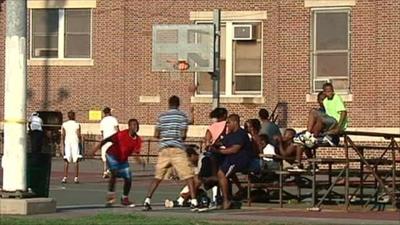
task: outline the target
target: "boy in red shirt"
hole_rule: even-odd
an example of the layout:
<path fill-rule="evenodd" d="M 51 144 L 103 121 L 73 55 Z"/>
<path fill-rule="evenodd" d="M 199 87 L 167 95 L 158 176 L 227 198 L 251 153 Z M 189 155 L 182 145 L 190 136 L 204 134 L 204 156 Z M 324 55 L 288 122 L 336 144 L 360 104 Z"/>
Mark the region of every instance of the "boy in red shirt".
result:
<path fill-rule="evenodd" d="M 95 147 L 93 154 L 101 148 L 105 143 L 109 142 L 113 143 L 111 147 L 107 150 L 106 155 L 107 163 L 111 172 L 111 176 L 109 182 L 107 200 L 106 206 L 111 206 L 115 201 L 115 185 L 117 176 L 124 179 L 123 194 L 121 198 L 121 204 L 125 206 L 134 207 L 135 205 L 131 202 L 129 200 L 128 196 L 131 188 L 132 176 L 128 161 L 128 158 L 132 153 L 139 154 L 141 149 L 142 139 L 138 136 L 137 132 L 139 129 L 139 122 L 135 119 L 130 119 L 128 122 L 128 129 L 120 131 L 109 137 L 101 141 L 100 144 Z"/>

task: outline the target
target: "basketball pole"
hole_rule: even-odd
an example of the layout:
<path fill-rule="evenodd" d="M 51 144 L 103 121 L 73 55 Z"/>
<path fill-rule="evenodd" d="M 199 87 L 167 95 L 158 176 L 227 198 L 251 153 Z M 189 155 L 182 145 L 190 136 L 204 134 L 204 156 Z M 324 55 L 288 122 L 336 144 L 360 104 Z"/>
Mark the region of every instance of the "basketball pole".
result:
<path fill-rule="evenodd" d="M 220 20 L 221 14 L 220 9 L 214 9 L 213 13 L 214 35 L 214 70 L 212 74 L 213 86 L 213 93 L 212 108 L 214 109 L 218 107 L 219 107 L 220 101 L 220 39 L 221 35 Z"/>
<path fill-rule="evenodd" d="M 27 61 L 26 56 L 26 27 L 27 21 L 26 4 L 27 0 L 7 0 L 6 5 L 6 27 L 5 72 L 5 85 L 4 108 L 4 153 L 2 161 L 3 173 L 3 191 L 9 192 L 26 191 L 27 187 L 26 180 L 26 163 L 27 159 L 26 152 L 26 82 L 27 77 L 26 65 Z"/>

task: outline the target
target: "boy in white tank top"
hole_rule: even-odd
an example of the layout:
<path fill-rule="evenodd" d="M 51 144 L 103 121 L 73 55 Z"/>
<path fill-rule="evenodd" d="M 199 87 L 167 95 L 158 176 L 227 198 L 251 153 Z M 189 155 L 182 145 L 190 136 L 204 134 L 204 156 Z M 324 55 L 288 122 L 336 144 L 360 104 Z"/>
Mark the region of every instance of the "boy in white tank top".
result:
<path fill-rule="evenodd" d="M 79 183 L 78 177 L 79 175 L 79 161 L 82 157 L 79 146 L 81 138 L 81 131 L 80 124 L 75 121 L 75 112 L 69 110 L 68 115 L 68 121 L 65 121 L 62 125 L 62 133 L 61 138 L 62 142 L 61 149 L 65 163 L 64 168 L 64 176 L 62 180 L 62 184 L 67 182 L 68 172 L 69 163 L 73 162 L 76 166 L 75 167 L 75 175 L 74 182 Z"/>

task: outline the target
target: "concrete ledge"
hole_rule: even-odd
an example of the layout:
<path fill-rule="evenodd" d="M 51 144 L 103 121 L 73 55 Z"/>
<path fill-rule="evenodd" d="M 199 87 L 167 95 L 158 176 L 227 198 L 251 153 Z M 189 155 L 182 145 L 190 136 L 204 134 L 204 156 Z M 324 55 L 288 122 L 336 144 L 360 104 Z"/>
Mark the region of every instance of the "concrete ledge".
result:
<path fill-rule="evenodd" d="M 24 215 L 41 214 L 52 213 L 56 212 L 56 201 L 51 198 L 38 198 L 16 199 L 4 199 L 0 198 L 0 215 Z"/>
<path fill-rule="evenodd" d="M 355 6 L 356 4 L 356 0 L 304 0 L 304 5 L 306 8 L 311 7 L 331 7 L 348 6 Z"/>
<path fill-rule="evenodd" d="M 220 97 L 220 101 L 221 103 L 232 104 L 242 104 L 240 103 L 247 104 L 264 104 L 265 102 L 265 98 L 260 96 L 245 97 L 235 96 L 230 96 L 228 97 L 222 96 Z M 213 99 L 212 98 L 211 96 L 192 96 L 191 99 L 191 103 L 202 103 L 211 104 Z"/>
<path fill-rule="evenodd" d="M 92 59 L 31 59 L 27 61 L 27 65 L 30 66 L 93 66 L 94 64 L 94 60 Z"/>
<path fill-rule="evenodd" d="M 267 18 L 267 11 L 221 11 L 221 19 L 222 21 L 241 20 L 266 20 Z M 195 12 L 190 12 L 190 20 L 193 21 L 212 21 L 213 17 L 213 12 L 211 11 L 193 11 Z"/>
<path fill-rule="evenodd" d="M 311 102 L 315 102 L 315 103 L 317 102 L 317 98 L 318 94 L 316 93 L 312 93 L 314 94 L 306 94 L 306 101 L 307 103 Z M 346 94 L 338 93 L 338 95 L 342 97 L 343 101 L 348 102 L 352 102 L 353 100 L 353 94 Z"/>

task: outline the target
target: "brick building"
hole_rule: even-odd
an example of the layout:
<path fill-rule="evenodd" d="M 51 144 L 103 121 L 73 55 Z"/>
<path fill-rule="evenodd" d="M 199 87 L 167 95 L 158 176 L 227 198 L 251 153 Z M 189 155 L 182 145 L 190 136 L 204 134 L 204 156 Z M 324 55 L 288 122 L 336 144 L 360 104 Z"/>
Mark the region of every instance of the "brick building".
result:
<path fill-rule="evenodd" d="M 83 123 L 83 130 L 89 133 L 98 133 L 97 121 L 90 121 L 88 116 L 89 110 L 99 110 L 106 106 L 114 108 L 114 113 L 122 123 L 133 116 L 143 124 L 143 135 L 150 135 L 158 113 L 166 109 L 168 96 L 175 94 L 181 97 L 183 110 L 187 111 L 194 106 L 195 125 L 191 130 L 191 136 L 202 136 L 204 125 L 209 124 L 208 113 L 211 109 L 210 82 L 208 74 L 193 74 L 157 73 L 151 71 L 152 49 L 152 24 L 179 24 L 210 23 L 212 19 L 212 10 L 218 8 L 222 10 L 222 87 L 221 104 L 231 112 L 239 113 L 244 119 L 257 117 L 258 110 L 264 106 L 270 110 L 279 102 L 279 123 L 284 127 L 305 128 L 309 109 L 316 106 L 316 94 L 324 82 L 331 81 L 347 103 L 350 120 L 349 129 L 377 130 L 400 133 L 400 1 L 396 0 L 205 0 L 198 1 L 182 0 L 28 0 L 29 23 L 28 72 L 28 112 L 36 110 L 58 110 L 64 113 L 70 110 L 77 111 L 77 119 Z M 0 18 L 0 97 L 4 95 L 5 2 L 1 2 Z M 248 41 L 235 38 L 234 28 L 249 24 L 254 31 Z M 198 86 L 195 94 L 187 90 L 193 83 Z M 0 108 L 4 108 L 4 97 L 0 101 Z M 3 120 L 3 110 L 0 110 L 0 120 Z"/>

